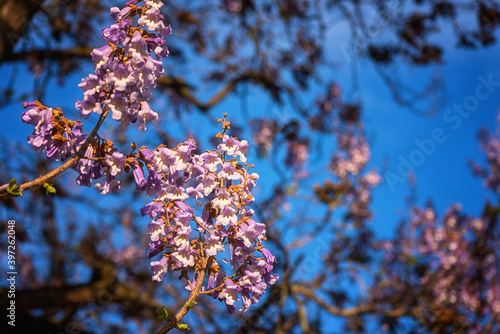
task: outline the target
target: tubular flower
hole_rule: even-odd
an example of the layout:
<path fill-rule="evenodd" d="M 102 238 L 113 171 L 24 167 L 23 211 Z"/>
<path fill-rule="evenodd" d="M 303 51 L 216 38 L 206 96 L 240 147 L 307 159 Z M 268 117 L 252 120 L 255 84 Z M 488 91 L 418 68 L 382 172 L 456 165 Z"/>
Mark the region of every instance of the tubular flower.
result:
<path fill-rule="evenodd" d="M 208 259 L 208 284 L 202 287 L 202 291 L 210 291 L 211 296 L 225 302 L 229 313 L 236 309 L 235 303 L 241 301 L 241 310 L 247 310 L 251 304 L 257 303 L 267 287 L 278 279 L 277 274 L 271 274 L 276 259 L 262 244 L 266 232 L 265 225 L 257 222 L 253 219 L 254 211 L 249 208 L 254 199 L 251 194 L 259 174 L 249 172 L 250 165 L 245 162 L 249 143 L 227 135 L 223 132 L 218 135 L 222 142 L 216 149 L 195 155 L 196 144 L 193 140 L 189 140 L 172 149 L 161 147 L 152 152 L 150 173 L 156 173 L 158 178 L 163 181 L 155 191 L 156 198 L 142 209 L 141 213 L 152 219 L 149 229 L 150 239 L 150 258 L 162 253 L 161 260 L 152 261 L 153 280 L 159 281 L 170 271 L 194 271 L 193 282 L 202 269 L 202 261 Z M 221 268 L 227 266 L 236 273 L 229 278 Z M 230 259 L 222 258 L 221 253 L 229 251 Z M 203 207 L 201 214 L 197 215 L 196 206 Z M 194 283 L 190 283 L 189 290 Z"/>

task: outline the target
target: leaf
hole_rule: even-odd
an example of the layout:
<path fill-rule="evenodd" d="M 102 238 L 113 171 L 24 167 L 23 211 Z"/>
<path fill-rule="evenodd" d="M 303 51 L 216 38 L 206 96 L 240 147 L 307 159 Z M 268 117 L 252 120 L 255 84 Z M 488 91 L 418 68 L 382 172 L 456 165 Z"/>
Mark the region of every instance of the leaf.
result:
<path fill-rule="evenodd" d="M 44 183 L 43 186 L 45 189 L 47 194 L 56 194 L 56 189 L 53 187 L 54 186 L 48 183 Z"/>
<path fill-rule="evenodd" d="M 176 325 L 175 328 L 181 331 L 185 331 L 190 330 L 190 329 L 187 324 L 182 324 L 180 323 Z"/>
<path fill-rule="evenodd" d="M 197 302 L 193 300 L 194 301 L 188 302 L 187 301 L 185 305 L 188 310 L 190 309 L 197 304 Z"/>
<path fill-rule="evenodd" d="M 21 196 L 23 194 L 20 188 L 20 185 L 17 184 L 17 182 L 16 178 L 13 178 L 9 183 L 9 184 L 6 190 L 9 195 L 14 197 Z"/>
<path fill-rule="evenodd" d="M 9 186 L 8 187 L 10 188 L 14 186 L 17 182 L 16 178 L 14 178 L 9 182 Z"/>
<path fill-rule="evenodd" d="M 167 310 L 163 305 L 162 307 L 157 309 L 158 314 L 158 319 L 164 319 L 166 321 L 170 321 L 170 316 Z"/>

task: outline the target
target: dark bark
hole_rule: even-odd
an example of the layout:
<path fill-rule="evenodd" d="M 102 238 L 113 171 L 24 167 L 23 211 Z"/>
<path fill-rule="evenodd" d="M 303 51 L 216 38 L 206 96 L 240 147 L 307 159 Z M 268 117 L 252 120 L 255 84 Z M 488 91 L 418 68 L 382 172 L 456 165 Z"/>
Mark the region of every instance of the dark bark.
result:
<path fill-rule="evenodd" d="M 17 43 L 23 36 L 26 32 L 29 24 L 34 15 L 40 10 L 42 0 L 0 0 L 0 63 L 9 56 Z"/>

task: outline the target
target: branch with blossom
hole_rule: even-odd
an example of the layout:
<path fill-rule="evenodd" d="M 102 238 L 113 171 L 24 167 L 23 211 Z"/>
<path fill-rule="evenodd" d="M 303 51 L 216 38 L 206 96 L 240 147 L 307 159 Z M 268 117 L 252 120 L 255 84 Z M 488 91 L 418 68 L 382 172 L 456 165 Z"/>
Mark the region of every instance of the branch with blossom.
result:
<path fill-rule="evenodd" d="M 236 311 L 235 302 L 241 301 L 240 311 L 246 311 L 261 298 L 268 286 L 276 282 L 278 275 L 271 273 L 276 259 L 263 245 L 266 231 L 265 225 L 252 219 L 255 213 L 249 206 L 256 200 L 251 193 L 259 176 L 248 171 L 254 165 L 247 163 L 248 142 L 227 135 L 230 124 L 226 119 L 227 113 L 220 121 L 223 131 L 216 136 L 222 141 L 216 149 L 200 154 L 193 153 L 197 146 L 194 140 L 190 139 L 170 149 L 163 145 L 151 150 L 144 146 L 137 149 L 136 143 L 131 143 L 132 153 L 122 154 L 111 140 L 100 137 L 98 131 L 108 115 L 120 124 L 118 129 L 123 132 L 130 124 L 137 123 L 139 131 L 145 131 L 147 123 L 158 119 L 158 114 L 150 109 L 149 102 L 153 89 L 164 72 L 161 60 L 169 55 L 164 37 L 171 34 L 170 26 L 165 26 L 160 10 L 163 5 L 160 0 L 144 0 L 144 7 L 139 6 L 140 0 L 132 0 L 122 9 L 113 6 L 110 14 L 115 20 L 114 24 L 102 30 L 102 37 L 106 45 L 93 50 L 91 54 L 94 64 L 94 73 L 84 78 L 78 86 L 83 90 L 83 99 L 74 105 L 84 120 L 92 113 L 100 114 L 98 123 L 88 135 L 83 132 L 83 121 L 67 119 L 60 108 L 50 108 L 37 101 L 22 103 L 26 110 L 22 115 L 23 122 L 34 126 L 33 133 L 27 138 L 34 151 L 44 152 L 48 159 L 66 161 L 63 165 L 32 181 L 17 185 L 13 182 L 0 188 L 4 193 L 22 195 L 22 191 L 43 184 L 70 168 L 78 173 L 76 184 L 89 187 L 96 181 L 94 186 L 103 195 L 120 190 L 120 175 L 133 171 L 137 190 L 145 192 L 147 196 L 155 196 L 154 200 L 141 209 L 141 213 L 152 219 L 148 227 L 151 239 L 149 259 L 162 254 L 161 260 L 150 262 L 154 280 L 160 282 L 168 271 L 179 271 L 188 284 L 186 288 L 192 291 L 185 305 L 172 320 L 165 316 L 167 323 L 158 333 L 165 333 L 175 327 L 184 328 L 178 322 L 195 303 L 195 299 L 202 293 L 224 302 L 229 312 Z M 218 259 L 217 255 L 229 251 L 229 259 Z M 204 277 L 208 275 L 208 282 L 204 286 Z M 198 214 L 195 208 L 204 207 Z M 143 167 L 149 172 L 146 178 Z"/>

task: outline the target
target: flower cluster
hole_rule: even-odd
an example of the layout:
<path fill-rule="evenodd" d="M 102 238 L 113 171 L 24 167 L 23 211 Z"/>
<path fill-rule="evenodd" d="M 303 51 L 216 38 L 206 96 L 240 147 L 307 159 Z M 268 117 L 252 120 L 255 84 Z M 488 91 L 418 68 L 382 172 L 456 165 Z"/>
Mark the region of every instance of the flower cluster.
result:
<path fill-rule="evenodd" d="M 22 114 L 23 121 L 34 126 L 34 132 L 27 140 L 36 150 L 45 151 L 48 158 L 65 159 L 76 156 L 77 162 L 71 167 L 78 172 L 77 184 L 90 187 L 94 180 L 104 178 L 104 184 L 96 183 L 95 187 L 105 194 L 120 190 L 119 175 L 133 171 L 137 189 L 156 198 L 140 211 L 152 219 L 148 228 L 151 237 L 149 258 L 162 254 L 161 259 L 152 262 L 153 279 L 159 282 L 168 271 L 180 271 L 192 290 L 202 271 L 208 273 L 208 281 L 201 292 L 225 302 L 230 313 L 236 309 L 235 302 L 241 301 L 243 311 L 258 302 L 268 285 L 276 282 L 278 275 L 271 273 L 276 259 L 262 244 L 266 234 L 265 225 L 254 220 L 254 211 L 249 207 L 255 200 L 251 193 L 259 176 L 248 171 L 253 165 L 247 163 L 248 141 L 225 135 L 230 126 L 225 117 L 221 120 L 223 131 L 216 136 L 222 141 L 216 149 L 199 154 L 195 153 L 197 146 L 193 139 L 170 149 L 163 144 L 153 150 L 131 144 L 132 152 L 127 154 L 120 153 L 112 142 L 97 136 L 97 130 L 108 113 L 120 123 L 122 131 L 131 123 L 140 122 L 139 130 L 145 130 L 147 122 L 157 119 L 158 115 L 150 109 L 148 102 L 151 96 L 150 88 L 156 86 L 156 81 L 163 73 L 161 59 L 168 55 L 163 37 L 171 33 L 170 28 L 164 25 L 160 9 L 164 5 L 158 0 L 144 0 L 144 7 L 136 6 L 140 1 L 132 0 L 123 9 L 111 8 L 111 15 L 115 20 L 114 24 L 102 30 L 102 38 L 108 44 L 91 52 L 96 72 L 83 79 L 79 85 L 85 97 L 75 105 L 85 120 L 93 112 L 101 115 L 99 122 L 88 138 L 82 132 L 82 122 L 67 120 L 60 109 L 47 108 L 37 101 L 26 103 L 22 106 L 29 109 Z M 229 259 L 216 257 L 222 253 L 229 254 Z M 132 17 L 137 15 L 137 24 L 134 28 Z M 188 277 L 189 271 L 194 271 L 192 281 Z M 226 275 L 225 267 L 234 273 Z"/>
<path fill-rule="evenodd" d="M 348 124 L 341 120 L 337 123 L 342 124 L 343 130 L 336 132 L 338 152 L 333 155 L 329 167 L 330 171 L 335 175 L 336 181 L 326 180 L 323 185 L 315 185 L 314 190 L 315 194 L 319 200 L 327 204 L 331 207 L 346 206 L 345 218 L 354 222 L 362 226 L 363 222 L 372 218 L 372 213 L 369 207 L 371 200 L 371 190 L 380 183 L 381 179 L 378 173 L 374 170 L 362 173 L 366 166 L 370 158 L 370 149 L 362 131 L 356 124 Z"/>
<path fill-rule="evenodd" d="M 307 139 L 294 138 L 286 141 L 286 158 L 285 162 L 287 166 L 300 170 L 304 167 L 309 157 L 309 143 Z"/>
<path fill-rule="evenodd" d="M 202 288 L 202 292 L 225 302 L 230 313 L 236 309 L 235 302 L 241 299 L 242 305 L 241 310 L 247 310 L 251 304 L 257 303 L 267 286 L 276 282 L 278 276 L 270 273 L 276 259 L 262 244 L 266 234 L 265 225 L 257 222 L 253 219 L 254 213 L 250 206 L 254 199 L 251 193 L 259 174 L 249 172 L 250 165 L 246 163 L 247 141 L 227 136 L 224 131 L 218 135 L 222 142 L 216 149 L 195 155 L 196 144 L 193 140 L 189 140 L 172 149 L 161 147 L 150 153 L 147 165 L 151 173 L 156 173 L 157 177 L 156 199 L 141 209 L 141 213 L 152 219 L 149 225 L 150 243 L 150 258 L 162 253 L 161 259 L 152 262 L 153 279 L 159 281 L 169 271 L 180 271 L 189 283 L 189 290 L 194 285 L 201 270 L 207 269 L 209 274 L 207 285 Z M 229 252 L 229 259 L 218 260 L 216 255 Z M 194 269 L 193 281 L 189 281 L 187 274 L 189 269 Z M 234 273 L 230 276 L 222 268 L 226 264 Z M 195 207 L 200 207 L 201 215 L 196 213 Z M 224 117 L 224 127 L 228 128 L 229 124 Z M 202 261 L 209 259 L 205 269 Z M 194 206 L 188 205 L 189 200 L 193 202 Z M 256 251 L 260 251 L 261 257 L 257 256 Z M 194 230 L 197 237 L 193 238 Z"/>
<path fill-rule="evenodd" d="M 341 98 L 342 96 L 340 88 L 336 83 L 330 83 L 327 87 L 326 94 L 322 94 L 316 99 L 315 104 L 317 106 L 316 113 L 309 116 L 308 119 L 309 126 L 313 129 L 324 132 L 330 132 L 338 126 L 338 121 L 335 117 L 337 116 L 337 112 L 342 106 L 342 102 Z"/>
<path fill-rule="evenodd" d="M 93 50 L 91 54 L 95 67 L 95 74 L 91 74 L 82 80 L 79 86 L 83 90 L 84 96 L 83 101 L 77 101 L 75 106 L 80 111 L 80 115 L 86 119 L 92 112 L 101 114 L 104 108 L 111 110 L 112 118 L 121 122 L 120 129 L 124 130 L 131 123 L 140 122 L 139 130 L 145 130 L 147 122 L 158 119 L 158 114 L 150 109 L 148 102 L 152 94 L 150 88 L 156 87 L 156 81 L 164 72 L 161 59 L 168 56 L 168 50 L 165 46 L 164 36 L 171 34 L 171 28 L 164 25 L 160 9 L 164 5 L 158 0 L 144 0 L 144 7 L 135 6 L 140 1 L 130 1 L 126 7 L 121 10 L 117 7 L 111 8 L 111 16 L 116 20 L 115 24 L 102 30 L 102 37 L 107 45 Z M 134 28 L 132 16 L 139 15 L 138 26 Z"/>
<path fill-rule="evenodd" d="M 355 175 L 359 174 L 362 169 L 366 166 L 370 158 L 370 152 L 369 147 L 363 136 L 351 133 L 338 135 L 338 146 L 341 151 L 334 156 L 331 163 L 330 168 L 334 174 L 341 178 L 345 178 L 348 174 Z"/>
<path fill-rule="evenodd" d="M 259 119 L 252 119 L 250 123 L 252 131 L 252 138 L 254 142 L 258 147 L 259 152 L 263 155 L 267 155 L 272 148 L 275 141 L 275 138 L 278 133 L 280 129 L 276 121 L 277 120 Z"/>
<path fill-rule="evenodd" d="M 115 20 L 114 24 L 102 30 L 102 38 L 108 44 L 91 52 L 96 72 L 81 80 L 79 87 L 83 89 L 84 97 L 82 101 L 77 101 L 76 107 L 84 119 L 88 118 L 91 112 L 100 114 L 105 110 L 110 111 L 113 119 L 121 122 L 120 129 L 125 129 L 131 123 L 140 122 L 139 130 L 145 130 L 147 122 L 158 119 L 158 114 L 150 109 L 148 102 L 152 94 L 150 88 L 155 87 L 157 80 L 164 72 L 161 59 L 169 55 L 163 37 L 171 33 L 171 29 L 164 24 L 160 9 L 164 5 L 158 0 L 144 0 L 144 7 L 135 6 L 141 1 L 128 1 L 126 8 L 120 9 L 115 7 L 111 9 L 111 15 Z M 45 151 L 48 158 L 64 160 L 76 154 L 87 138 L 82 132 L 82 125 L 80 121 L 72 121 L 65 118 L 61 110 L 48 108 L 37 101 L 24 103 L 22 107 L 30 109 L 22 114 L 23 121 L 34 126 L 34 132 L 27 140 L 36 150 Z M 120 182 L 117 178 L 123 171 L 132 168 L 139 183 L 137 188 L 142 190 L 147 188 L 148 183 L 137 178 L 141 174 L 139 170 L 143 164 L 131 155 L 127 156 L 117 151 L 112 142 L 98 138 L 89 138 L 89 144 L 79 160 L 73 167 L 79 174 L 76 181 L 79 185 L 91 187 L 93 180 L 105 177 L 104 184 L 98 183 L 94 186 L 104 194 L 120 190 Z M 133 27 L 133 18 L 138 15 L 137 26 Z M 152 180 L 148 180 L 150 188 Z"/>
<path fill-rule="evenodd" d="M 285 164 L 293 169 L 294 171 L 299 173 L 304 172 L 304 168 L 309 158 L 309 139 L 300 135 L 301 123 L 296 120 L 291 120 L 286 122 L 282 125 L 275 121 L 271 121 L 264 118 L 257 118 L 251 120 L 250 124 L 254 143 L 258 145 L 259 155 L 267 155 L 274 145 L 278 143 L 282 140 L 285 142 L 286 149 L 285 160 Z"/>
<path fill-rule="evenodd" d="M 485 186 L 496 193 L 500 193 L 500 140 L 497 135 L 493 134 L 486 130 L 480 131 L 479 140 L 481 148 L 486 152 L 487 164 L 486 168 L 476 163 L 471 163 L 474 173 L 475 174 L 483 178 Z M 497 127 L 497 134 L 500 130 L 500 127 Z M 500 113 L 498 123 L 500 124 Z"/>
<path fill-rule="evenodd" d="M 46 107 L 37 101 L 23 103 L 23 108 L 29 110 L 23 112 L 21 117 L 23 122 L 34 126 L 33 134 L 28 137 L 28 143 L 31 144 L 33 149 L 37 151 L 45 152 L 47 158 L 51 158 L 56 160 L 60 159 L 64 160 L 72 156 L 81 146 L 85 141 L 86 135 L 82 133 L 82 122 L 69 120 L 65 118 L 62 111 L 58 108 L 54 109 Z"/>
<path fill-rule="evenodd" d="M 243 4 L 242 0 L 222 0 L 220 6 L 224 9 L 228 11 L 229 13 L 234 14 L 238 13 L 243 10 Z"/>

